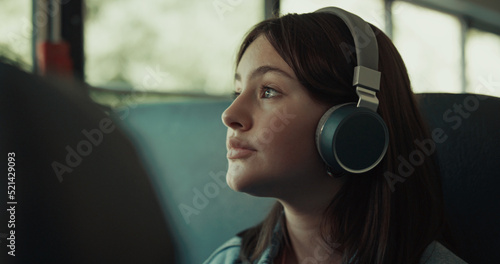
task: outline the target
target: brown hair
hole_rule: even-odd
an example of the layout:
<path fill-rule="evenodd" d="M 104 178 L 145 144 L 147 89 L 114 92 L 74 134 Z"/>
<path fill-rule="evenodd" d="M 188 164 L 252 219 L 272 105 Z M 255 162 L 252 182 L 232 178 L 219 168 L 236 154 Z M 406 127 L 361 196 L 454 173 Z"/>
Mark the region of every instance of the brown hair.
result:
<path fill-rule="evenodd" d="M 378 97 L 380 101 L 378 112 L 388 125 L 390 142 L 387 153 L 381 163 L 367 173 L 346 175 L 347 179 L 324 213 L 322 232 L 325 243 L 343 253 L 343 263 L 418 263 L 423 251 L 432 241 L 437 240 L 443 243 L 442 235 L 445 225 L 444 209 L 441 186 L 433 156 L 426 157 L 421 165 L 414 167 L 413 173 L 399 183 L 394 182 L 394 174 L 398 175 L 398 167 L 402 158 L 408 160 L 411 152 L 418 149 L 414 141 L 430 139 L 428 130 L 419 112 L 404 62 L 389 38 L 375 26 L 371 26 L 376 35 L 379 51 L 379 70 L 382 74 Z M 350 31 L 341 19 L 330 13 L 309 13 L 307 14 L 290 14 L 277 18 L 268 19 L 256 25 L 246 36 L 237 55 L 236 66 L 239 63 L 245 51 L 254 40 L 261 35 L 265 36 L 279 54 L 293 70 L 299 81 L 317 101 L 333 105 L 357 101 L 355 90 L 352 86 L 353 72 L 356 65 L 356 55 L 352 48 L 354 44 Z M 242 233 L 242 246 L 239 259 L 244 262 L 252 262 L 258 258 L 269 244 L 272 231 L 277 222 L 283 209 L 278 202 L 262 223 Z"/>

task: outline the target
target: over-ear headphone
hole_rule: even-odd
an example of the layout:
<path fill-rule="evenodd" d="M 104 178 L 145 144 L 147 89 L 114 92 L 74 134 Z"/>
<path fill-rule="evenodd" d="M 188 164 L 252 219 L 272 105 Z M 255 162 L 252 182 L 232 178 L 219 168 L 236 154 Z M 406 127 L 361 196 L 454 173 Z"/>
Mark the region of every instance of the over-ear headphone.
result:
<path fill-rule="evenodd" d="M 353 37 L 357 56 L 357 65 L 354 70 L 353 85 L 359 98 L 358 103 L 349 103 L 335 106 L 326 111 L 319 121 L 316 132 L 316 144 L 321 157 L 334 173 L 346 172 L 353 173 L 361 173 L 369 171 L 381 161 L 387 151 L 389 139 L 387 125 L 377 112 L 379 102 L 375 93 L 379 91 L 380 78 L 381 74 L 378 70 L 378 47 L 376 37 L 369 24 L 359 17 L 342 9 L 331 7 L 325 7 L 314 12 L 322 12 L 331 13 L 342 19 L 349 29 Z"/>

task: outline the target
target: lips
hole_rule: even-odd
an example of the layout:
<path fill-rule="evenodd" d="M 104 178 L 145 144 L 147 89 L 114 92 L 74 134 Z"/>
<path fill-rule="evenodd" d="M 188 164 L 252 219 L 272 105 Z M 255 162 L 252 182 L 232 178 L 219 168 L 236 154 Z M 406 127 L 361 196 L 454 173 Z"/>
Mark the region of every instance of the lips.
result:
<path fill-rule="evenodd" d="M 229 159 L 244 159 L 249 157 L 253 155 L 256 151 L 251 145 L 244 141 L 235 138 L 231 138 L 228 142 L 227 147 L 228 148 L 227 157 Z"/>

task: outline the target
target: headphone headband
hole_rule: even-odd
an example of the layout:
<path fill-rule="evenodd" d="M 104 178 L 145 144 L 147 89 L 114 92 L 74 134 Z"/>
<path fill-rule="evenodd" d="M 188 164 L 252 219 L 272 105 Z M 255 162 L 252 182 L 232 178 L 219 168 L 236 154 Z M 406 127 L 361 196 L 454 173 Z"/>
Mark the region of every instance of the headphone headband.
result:
<path fill-rule="evenodd" d="M 333 7 L 325 7 L 314 12 L 317 13 L 331 13 L 342 19 L 349 29 L 353 37 L 357 56 L 357 65 L 362 66 L 377 71 L 378 69 L 378 47 L 375 35 L 368 23 L 366 23 L 363 19 L 356 15 L 339 8 Z"/>
<path fill-rule="evenodd" d="M 381 74 L 378 70 L 378 61 L 379 57 L 378 52 L 378 47 L 376 37 L 369 24 L 356 15 L 339 8 L 333 7 L 325 7 L 314 12 L 317 13 L 331 13 L 342 19 L 349 29 L 354 40 L 357 57 L 357 65 L 354 70 L 353 86 L 355 86 L 359 99 L 357 107 L 365 107 L 375 112 L 376 112 L 379 102 L 376 95 L 380 88 L 379 86 Z"/>

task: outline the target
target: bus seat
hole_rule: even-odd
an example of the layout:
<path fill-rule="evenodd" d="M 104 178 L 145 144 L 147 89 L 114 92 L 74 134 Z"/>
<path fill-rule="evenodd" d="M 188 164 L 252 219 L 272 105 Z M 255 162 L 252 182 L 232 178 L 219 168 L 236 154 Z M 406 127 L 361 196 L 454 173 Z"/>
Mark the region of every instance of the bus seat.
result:
<path fill-rule="evenodd" d="M 0 223 L 1 263 L 175 263 L 175 245 L 172 241 L 170 226 L 166 221 L 149 177 L 142 165 L 128 137 L 112 124 L 109 116 L 84 93 L 81 84 L 57 79 L 50 80 L 24 72 L 14 67 L 0 62 L 0 148 L 3 157 L 0 166 L 4 176 L 0 182 Z"/>
<path fill-rule="evenodd" d="M 473 94 L 460 94 L 430 93 L 418 95 L 419 106 L 432 131 L 442 134 L 442 143 L 436 142 L 438 161 L 440 167 L 445 201 L 453 232 L 457 239 L 456 252 L 459 256 L 469 263 L 497 263 L 500 258 L 500 191 L 496 189 L 500 186 L 500 121 L 496 114 L 500 112 L 500 98 Z"/>

